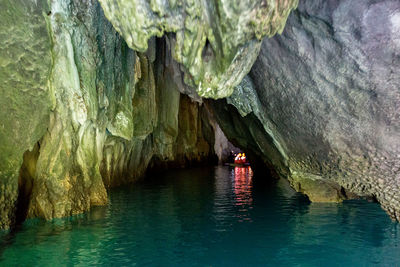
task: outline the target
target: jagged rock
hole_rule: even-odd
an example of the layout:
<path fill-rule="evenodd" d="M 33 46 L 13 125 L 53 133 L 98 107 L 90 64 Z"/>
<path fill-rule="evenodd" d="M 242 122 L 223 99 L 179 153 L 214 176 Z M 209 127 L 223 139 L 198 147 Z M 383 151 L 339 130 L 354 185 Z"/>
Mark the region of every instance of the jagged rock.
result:
<path fill-rule="evenodd" d="M 128 73 L 124 71 L 124 63 L 134 64 L 134 52 L 125 47 L 123 42 L 114 32 L 111 26 L 107 24 L 98 5 L 90 1 L 85 2 L 65 0 L 53 2 L 51 6 L 50 25 L 50 33 L 53 45 L 51 52 L 54 60 L 49 85 L 56 101 L 47 132 L 41 140 L 39 154 L 28 211 L 28 217 L 42 217 L 47 219 L 68 216 L 88 210 L 92 205 L 101 205 L 107 203 L 107 194 L 100 174 L 99 167 L 102 157 L 103 144 L 106 137 L 106 128 L 110 125 L 114 135 L 129 139 L 126 129 L 126 125 L 132 125 L 131 121 L 122 123 L 121 118 L 129 118 L 129 108 L 133 110 L 129 98 L 133 93 L 134 87 L 134 67 Z M 125 50 L 122 58 L 115 55 Z"/>
<path fill-rule="evenodd" d="M 192 0 L 174 1 L 118 0 L 119 1 L 99 0 L 107 17 L 132 49 L 143 52 L 147 49 L 148 40 L 153 36 L 160 37 L 168 33 L 174 59 L 181 64 L 181 69 L 185 72 L 184 81 L 188 85 L 197 89 L 188 93 L 195 96 L 196 92 L 203 97 L 219 98 L 229 96 L 234 88 L 249 71 L 258 54 L 262 37 L 269 36 L 282 31 L 289 13 L 297 6 L 298 0 L 280 1 L 276 0 L 216 1 L 196 1 Z"/>
<path fill-rule="evenodd" d="M 133 138 L 129 141 L 108 134 L 104 148 L 104 158 L 100 167 L 104 183 L 108 187 L 115 186 L 135 181 L 142 177 L 148 168 L 182 167 L 192 163 L 212 160 L 214 155 L 213 146 L 214 142 L 213 138 L 214 132 L 210 125 L 208 115 L 200 104 L 179 93 L 178 89 L 179 85 L 173 77 L 174 73 L 172 65 L 164 63 L 170 59 L 165 51 L 167 47 L 165 40 L 158 40 L 157 45 L 157 56 L 155 62 L 151 62 L 149 57 L 143 54 L 139 54 L 140 62 L 140 70 L 137 74 L 140 79 L 136 87 L 133 100 L 134 110 L 133 115 L 134 127 Z"/>

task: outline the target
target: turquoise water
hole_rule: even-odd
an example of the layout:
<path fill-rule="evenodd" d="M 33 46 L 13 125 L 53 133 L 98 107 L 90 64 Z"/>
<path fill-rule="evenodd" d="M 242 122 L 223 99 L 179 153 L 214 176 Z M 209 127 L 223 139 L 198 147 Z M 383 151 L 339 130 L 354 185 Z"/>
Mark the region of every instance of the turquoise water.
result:
<path fill-rule="evenodd" d="M 86 214 L 74 218 L 47 222 L 39 220 L 28 220 L 19 230 L 1 237 L 0 265 L 41 266 L 73 265 L 82 266 L 96 265 L 115 266 L 149 265 L 164 266 L 247 266 L 251 265 L 274 266 L 400 266 L 400 224 L 393 223 L 377 204 L 364 201 L 352 201 L 341 204 L 310 204 L 305 197 L 291 191 L 284 181 L 269 183 L 265 177 L 252 177 L 251 168 L 239 168 L 217 167 L 212 168 L 172 171 L 151 177 L 140 183 L 110 192 L 110 205 L 96 208 Z"/>

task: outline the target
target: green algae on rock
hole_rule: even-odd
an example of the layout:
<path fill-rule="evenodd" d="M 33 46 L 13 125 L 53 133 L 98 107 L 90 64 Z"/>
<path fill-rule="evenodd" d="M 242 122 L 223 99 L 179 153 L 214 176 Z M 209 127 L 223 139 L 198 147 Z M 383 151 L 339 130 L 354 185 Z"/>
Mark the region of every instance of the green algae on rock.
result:
<path fill-rule="evenodd" d="M 18 196 L 18 178 L 24 152 L 32 149 L 45 132 L 48 124 L 50 111 L 52 106 L 51 91 L 48 86 L 48 79 L 51 68 L 50 39 L 47 30 L 48 26 L 47 13 L 49 9 L 46 1 L 31 1 L 17 0 L 15 1 L 1 1 L 0 6 L 0 120 L 0 228 L 4 228 L 15 222 L 16 203 Z"/>
<path fill-rule="evenodd" d="M 180 63 L 185 74 L 184 79 L 185 83 L 194 88 L 201 97 L 218 98 L 229 96 L 235 87 L 249 71 L 259 52 L 261 41 L 264 36 L 272 36 L 278 32 L 282 32 L 287 18 L 291 10 L 297 7 L 298 0 L 253 0 L 197 1 L 193 0 L 173 1 L 117 0 L 119 1 L 99 0 L 107 17 L 132 49 L 143 52 L 147 49 L 148 40 L 153 36 L 161 36 L 168 34 L 174 59 Z"/>

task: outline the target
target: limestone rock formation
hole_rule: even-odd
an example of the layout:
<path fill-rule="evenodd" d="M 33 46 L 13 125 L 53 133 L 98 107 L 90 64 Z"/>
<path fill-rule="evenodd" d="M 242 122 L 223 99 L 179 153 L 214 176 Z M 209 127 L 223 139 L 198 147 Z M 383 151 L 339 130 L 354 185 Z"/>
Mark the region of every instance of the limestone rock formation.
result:
<path fill-rule="evenodd" d="M 11 223 L 14 217 L 14 209 L 18 196 L 18 177 L 25 151 L 33 148 L 35 144 L 45 133 L 49 120 L 50 109 L 53 105 L 48 80 L 51 68 L 50 38 L 47 31 L 48 21 L 46 13 L 49 9 L 45 1 L 30 1 L 18 0 L 16 1 L 0 1 L 0 8 L 0 123 L 0 228 L 4 228 Z"/>
<path fill-rule="evenodd" d="M 198 94 L 203 97 L 219 98 L 229 96 L 234 88 L 249 71 L 258 54 L 262 37 L 271 36 L 283 30 L 287 17 L 291 10 L 297 6 L 298 0 L 247 0 L 203 1 L 189 0 L 181 1 L 113 0 L 99 0 L 107 17 L 132 49 L 143 52 L 147 49 L 147 42 L 153 36 L 161 36 L 168 34 L 174 59 L 182 65 L 176 69 L 185 73 L 184 82 L 190 87 L 195 88 Z M 196 94 L 190 89 L 185 89 L 192 94 Z"/>
<path fill-rule="evenodd" d="M 297 6 L 297 0 L 218 1 L 70 0 L 17 0 L 0 2 L 0 203 L 0 228 L 5 228 L 26 217 L 42 217 L 48 219 L 76 214 L 107 202 L 107 188 L 135 181 L 144 175 L 145 169 L 188 165 L 215 159 L 215 153 L 221 158 L 230 141 L 246 151 L 255 169 L 267 166 L 274 175 L 286 177 L 295 189 L 309 196 L 312 201 L 339 201 L 357 196 L 375 197 L 393 218 L 400 220 L 400 3 L 394 0 L 301 0 L 298 9 L 291 14 L 282 35 L 260 41 L 265 36 L 271 36 L 282 31 L 290 11 Z M 218 100 L 205 100 L 200 97 L 227 98 Z"/>
<path fill-rule="evenodd" d="M 0 56 L 1 97 L 0 168 L 0 228 L 6 228 L 26 216 L 49 218 L 68 216 L 88 210 L 92 206 L 107 203 L 107 187 L 134 181 L 143 175 L 148 166 L 183 166 L 196 162 L 215 160 L 214 147 L 221 150 L 228 142 L 207 109 L 202 105 L 199 95 L 217 97 L 228 96 L 250 68 L 258 54 L 262 38 L 282 31 L 289 12 L 297 5 L 297 0 L 224 1 L 220 2 L 176 1 L 100 1 L 110 22 L 105 17 L 99 2 L 95 0 L 34 0 L 22 1 L 0 2 Z"/>
<path fill-rule="evenodd" d="M 377 1 L 351 0 L 338 1 L 300 0 L 299 8 L 290 15 L 283 34 L 263 41 L 261 52 L 250 73 L 227 101 L 238 109 L 242 119 L 223 103 L 213 104 L 222 127 L 229 138 L 234 138 L 241 146 L 252 150 L 266 162 L 272 164 L 278 172 L 288 177 L 296 189 L 307 194 L 313 201 L 340 201 L 355 195 L 375 197 L 392 217 L 400 219 L 400 70 L 400 2 L 388 0 Z M 257 131 L 264 131 L 265 137 L 260 137 Z M 230 118 L 233 123 L 222 123 Z M 250 119 L 255 123 L 249 124 Z"/>
<path fill-rule="evenodd" d="M 150 47 L 146 53 L 138 53 L 129 48 L 125 42 L 105 18 L 99 3 L 95 1 L 62 0 L 52 1 L 49 6 L 45 0 L 37 1 L 1 2 L 1 43 L 0 47 L 2 84 L 0 88 L 1 97 L 0 166 L 0 228 L 7 228 L 17 220 L 22 220 L 26 217 L 42 217 L 47 219 L 68 216 L 89 210 L 91 206 L 107 204 L 107 187 L 134 181 L 143 176 L 148 165 L 158 160 L 180 166 L 191 163 L 214 159 L 214 133 L 205 108 L 179 93 L 170 56 L 166 51 L 166 39 L 150 40 Z"/>

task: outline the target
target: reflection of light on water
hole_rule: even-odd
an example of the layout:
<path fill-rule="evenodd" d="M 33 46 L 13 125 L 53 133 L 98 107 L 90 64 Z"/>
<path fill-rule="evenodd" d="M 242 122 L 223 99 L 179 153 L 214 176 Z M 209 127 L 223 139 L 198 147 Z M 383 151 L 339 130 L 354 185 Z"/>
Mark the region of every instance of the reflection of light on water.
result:
<path fill-rule="evenodd" d="M 215 173 L 215 191 L 213 213 L 213 217 L 216 223 L 216 230 L 220 232 L 232 230 L 233 225 L 233 221 L 242 222 L 251 222 L 251 214 L 248 212 L 253 208 L 252 189 L 252 181 L 253 173 L 250 167 L 237 167 L 233 169 L 225 167 L 217 167 Z"/>
<path fill-rule="evenodd" d="M 251 221 L 251 217 L 248 213 L 249 209 L 252 209 L 252 201 L 253 203 L 252 194 L 252 181 L 253 173 L 250 167 L 248 166 L 246 167 L 235 167 L 234 171 L 233 184 L 233 189 L 235 196 L 235 205 L 240 207 L 238 215 L 240 221 Z"/>

